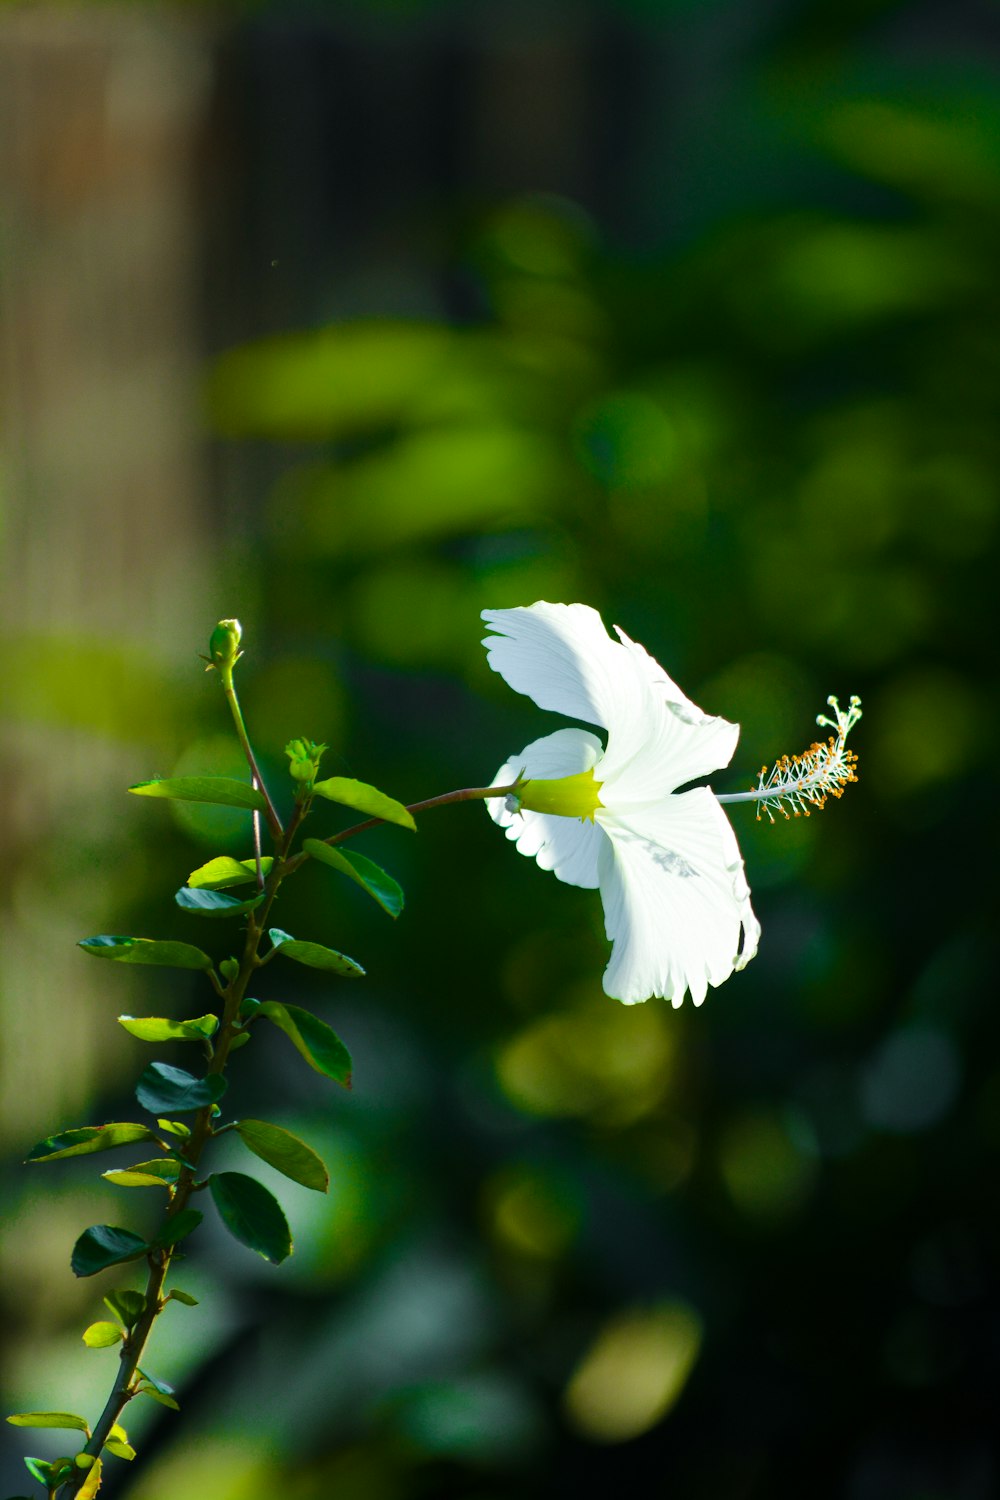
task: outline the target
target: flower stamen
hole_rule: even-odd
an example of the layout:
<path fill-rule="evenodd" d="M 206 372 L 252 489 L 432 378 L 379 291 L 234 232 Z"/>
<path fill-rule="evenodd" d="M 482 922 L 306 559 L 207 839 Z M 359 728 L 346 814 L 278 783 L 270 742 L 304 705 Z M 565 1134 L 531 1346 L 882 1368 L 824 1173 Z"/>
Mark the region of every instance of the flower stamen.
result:
<path fill-rule="evenodd" d="M 862 716 L 860 698 L 852 695 L 847 710 L 841 709 L 837 698 L 831 695 L 827 701 L 834 713 L 833 718 L 820 714 L 816 724 L 836 730 L 825 742 L 815 742 L 802 754 L 780 757 L 771 768 L 762 767 L 756 788 L 748 792 L 718 796 L 719 802 L 756 801 L 758 822 L 763 812 L 774 823 L 776 813 L 786 818 L 811 815 L 811 808 L 823 809 L 829 797 L 840 798 L 847 784 L 857 781 L 857 755 L 846 747 L 847 735 Z"/>

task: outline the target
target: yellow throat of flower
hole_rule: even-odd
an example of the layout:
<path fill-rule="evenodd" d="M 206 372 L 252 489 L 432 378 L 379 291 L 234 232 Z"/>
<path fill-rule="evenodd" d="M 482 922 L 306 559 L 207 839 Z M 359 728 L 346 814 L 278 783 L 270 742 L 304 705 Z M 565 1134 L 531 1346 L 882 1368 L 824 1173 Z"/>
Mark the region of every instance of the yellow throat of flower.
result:
<path fill-rule="evenodd" d="M 521 784 L 515 796 L 520 809 L 542 813 L 593 820 L 596 810 L 602 806 L 599 795 L 603 784 L 595 779 L 593 769 L 563 778 L 529 780 Z"/>

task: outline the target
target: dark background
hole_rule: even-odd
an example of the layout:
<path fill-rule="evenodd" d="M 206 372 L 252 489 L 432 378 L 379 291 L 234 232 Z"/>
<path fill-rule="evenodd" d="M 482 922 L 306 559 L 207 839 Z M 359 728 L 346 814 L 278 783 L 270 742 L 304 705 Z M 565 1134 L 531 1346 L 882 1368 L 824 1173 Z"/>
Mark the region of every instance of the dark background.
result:
<path fill-rule="evenodd" d="M 277 1272 L 207 1224 L 182 1272 L 200 1307 L 170 1309 L 154 1337 L 148 1368 L 177 1385 L 183 1412 L 129 1408 L 136 1472 L 113 1460 L 104 1493 L 134 1500 L 429 1500 L 631 1491 L 686 1500 L 986 1500 L 996 1493 L 996 1161 L 1000 1144 L 992 858 L 1000 364 L 996 276 L 1000 222 L 1000 27 L 989 3 L 360 4 L 305 7 L 12 6 L 0 13 L 0 252 L 3 256 L 4 1052 L 0 1082 L 6 1232 L 0 1260 L 8 1409 L 100 1409 L 115 1357 L 80 1344 L 103 1287 L 70 1278 L 68 1250 L 87 1222 L 142 1224 L 148 1194 L 108 1187 L 86 1161 L 23 1169 L 29 1146 L 55 1128 L 134 1116 L 133 1080 L 152 1054 L 113 1025 L 117 1013 L 199 1015 L 211 999 L 181 974 L 108 970 L 73 947 L 98 930 L 186 938 L 225 954 L 225 937 L 175 909 L 171 892 L 212 853 L 249 853 L 246 828 L 125 798 L 124 786 L 155 773 L 237 768 L 220 696 L 196 658 L 220 615 L 243 619 L 248 656 L 238 669 L 250 730 L 287 805 L 281 747 L 302 734 L 330 743 L 325 771 L 369 779 L 406 801 L 489 780 L 506 756 L 557 726 L 486 669 L 478 611 L 544 599 L 585 600 L 645 644 L 697 703 L 744 726 L 736 761 L 716 789 L 744 789 L 762 762 L 807 746 L 828 692 L 862 695 L 860 783 L 818 817 L 773 827 L 732 810 L 764 934 L 758 958 L 697 1010 L 618 1006 L 600 992 L 606 951 L 597 896 L 563 887 L 514 853 L 475 805 L 427 814 L 417 837 L 384 829 L 358 845 L 402 880 L 409 903 L 398 923 L 312 867 L 282 897 L 281 925 L 344 948 L 369 969 L 358 987 L 269 967 L 261 997 L 316 1004 L 356 1057 L 351 1096 L 307 1072 L 282 1036 L 256 1037 L 232 1068 L 231 1106 L 299 1129 L 331 1165 L 328 1202 L 260 1170 L 286 1204 L 298 1247 Z M 3 1490 L 22 1491 L 21 1434 L 9 1429 Z M 28 1434 L 28 1451 L 54 1456 L 65 1439 Z"/>

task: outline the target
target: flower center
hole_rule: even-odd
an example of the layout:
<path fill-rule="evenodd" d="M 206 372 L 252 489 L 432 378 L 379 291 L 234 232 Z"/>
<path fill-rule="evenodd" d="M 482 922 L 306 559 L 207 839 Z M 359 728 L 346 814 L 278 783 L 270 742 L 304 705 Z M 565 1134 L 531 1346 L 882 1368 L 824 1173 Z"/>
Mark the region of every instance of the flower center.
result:
<path fill-rule="evenodd" d="M 592 768 L 565 778 L 528 780 L 522 784 L 516 794 L 519 809 L 562 816 L 593 820 L 595 812 L 602 804 L 599 796 L 602 784 L 595 779 Z"/>

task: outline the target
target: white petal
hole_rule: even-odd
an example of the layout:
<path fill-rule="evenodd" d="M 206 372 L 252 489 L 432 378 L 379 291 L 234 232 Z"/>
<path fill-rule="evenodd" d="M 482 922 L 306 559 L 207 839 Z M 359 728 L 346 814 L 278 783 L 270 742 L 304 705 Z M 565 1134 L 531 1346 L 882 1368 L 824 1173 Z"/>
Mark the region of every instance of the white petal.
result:
<path fill-rule="evenodd" d="M 485 802 L 491 817 L 502 827 L 521 853 L 535 858 L 541 869 L 549 870 L 566 883 L 587 888 L 596 888 L 598 884 L 598 856 L 606 837 L 597 825 L 587 820 L 530 812 L 512 812 L 501 797 Z M 490 785 L 499 786 L 510 784 L 523 775 L 529 778 L 553 779 L 578 774 L 595 766 L 600 759 L 604 747 L 594 735 L 580 729 L 566 728 L 535 741 L 501 767 Z"/>
<path fill-rule="evenodd" d="M 618 765 L 624 763 L 624 770 L 614 795 L 617 800 L 634 804 L 655 800 L 663 794 L 664 768 L 669 768 L 669 791 L 729 764 L 738 742 L 739 726 L 723 718 L 706 715 L 681 690 L 660 665 L 641 645 L 631 640 L 619 627 L 615 628 L 632 667 L 657 704 L 666 709 L 660 716 L 647 712 L 643 744 L 626 762 L 617 743 L 618 736 L 609 737 L 609 758 L 614 750 L 614 759 L 605 771 L 610 781 Z"/>
<path fill-rule="evenodd" d="M 708 790 L 703 788 L 669 798 L 666 802 L 628 817 L 600 809 L 597 816 L 609 836 L 601 855 L 599 874 L 607 934 L 615 947 L 603 980 L 606 993 L 627 1003 L 663 996 L 679 1007 L 688 989 L 696 1006 L 704 1000 L 708 985 L 718 985 L 753 956 L 760 930 L 749 901 L 749 893 L 735 836 L 722 809 Z"/>

